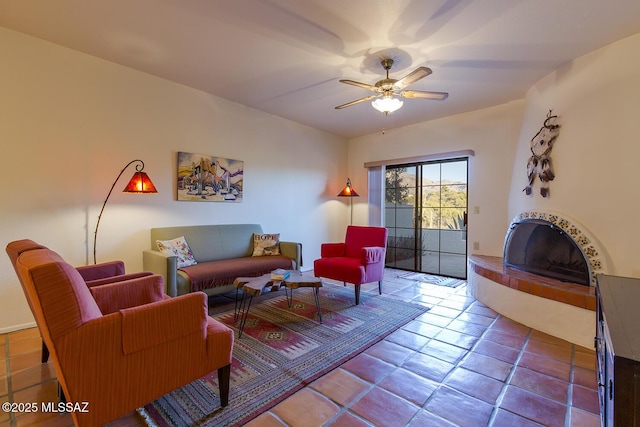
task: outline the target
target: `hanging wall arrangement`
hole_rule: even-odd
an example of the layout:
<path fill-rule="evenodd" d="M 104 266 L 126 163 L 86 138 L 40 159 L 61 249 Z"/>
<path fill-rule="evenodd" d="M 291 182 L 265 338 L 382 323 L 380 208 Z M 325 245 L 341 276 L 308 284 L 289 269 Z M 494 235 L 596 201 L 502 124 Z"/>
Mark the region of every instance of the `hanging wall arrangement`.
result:
<path fill-rule="evenodd" d="M 532 185 L 537 175 L 541 183 L 540 194 L 544 197 L 549 197 L 549 181 L 552 181 L 555 177 L 550 156 L 551 151 L 554 143 L 559 134 L 559 128 L 561 127 L 554 122 L 558 115 L 552 115 L 552 110 L 549 111 L 543 125 L 535 136 L 530 140 L 530 148 L 532 155 L 529 159 L 527 165 L 528 184 L 523 190 L 528 195 L 532 195 Z"/>
<path fill-rule="evenodd" d="M 240 161 L 207 155 L 182 152 L 178 152 L 177 191 L 177 201 L 197 201 L 242 202 L 243 184 L 244 162 Z"/>

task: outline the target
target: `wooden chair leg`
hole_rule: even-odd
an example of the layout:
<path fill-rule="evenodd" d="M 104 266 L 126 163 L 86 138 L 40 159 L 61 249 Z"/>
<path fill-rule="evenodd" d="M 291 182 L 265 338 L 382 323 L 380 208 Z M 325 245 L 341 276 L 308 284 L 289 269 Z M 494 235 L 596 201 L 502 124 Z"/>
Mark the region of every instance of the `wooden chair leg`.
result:
<path fill-rule="evenodd" d="M 42 350 L 41 363 L 45 363 L 48 361 L 50 353 L 45 343 L 43 341 L 42 346 Z"/>
<path fill-rule="evenodd" d="M 355 305 L 359 305 L 360 299 L 360 285 L 356 284 L 355 287 Z"/>
<path fill-rule="evenodd" d="M 61 403 L 66 403 L 66 397 L 60 383 L 58 381 L 58 387 L 57 385 L 58 393 L 58 401 Z"/>
<path fill-rule="evenodd" d="M 228 406 L 229 396 L 230 373 L 231 365 L 229 364 L 222 367 L 217 370 L 220 396 L 221 406 L 224 407 Z"/>

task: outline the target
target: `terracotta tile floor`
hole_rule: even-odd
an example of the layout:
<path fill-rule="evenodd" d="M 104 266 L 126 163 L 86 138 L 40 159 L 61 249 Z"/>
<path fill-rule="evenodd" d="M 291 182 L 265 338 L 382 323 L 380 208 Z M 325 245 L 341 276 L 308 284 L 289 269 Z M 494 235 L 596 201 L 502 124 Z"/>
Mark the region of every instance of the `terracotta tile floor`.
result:
<path fill-rule="evenodd" d="M 384 295 L 427 305 L 431 310 L 393 333 L 378 343 L 252 421 L 248 426 L 287 426 L 294 427 L 327 426 L 494 426 L 599 426 L 594 350 L 574 345 L 511 321 L 468 296 L 465 284 L 454 289 L 400 278 L 402 271 L 388 270 L 383 285 Z M 36 328 L 0 335 L 0 402 L 55 401 L 58 388 L 52 363 L 40 364 L 41 341 Z M 71 426 L 69 414 L 8 414 L 0 411 L 0 426 Z M 146 425 L 135 412 L 112 422 L 109 426 L 133 426 Z M 377 284 L 363 286 L 364 298 L 377 296 Z"/>

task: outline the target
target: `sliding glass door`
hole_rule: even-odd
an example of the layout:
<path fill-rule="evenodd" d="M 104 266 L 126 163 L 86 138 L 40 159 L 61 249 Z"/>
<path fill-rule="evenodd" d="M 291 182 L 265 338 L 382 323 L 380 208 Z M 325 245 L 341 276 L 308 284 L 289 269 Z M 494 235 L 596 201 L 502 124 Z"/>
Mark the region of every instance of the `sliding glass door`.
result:
<path fill-rule="evenodd" d="M 438 161 L 404 165 L 387 166 L 385 173 L 385 198 L 384 223 L 389 233 L 386 266 L 413 271 L 466 279 L 467 233 L 467 158 L 442 161 Z"/>

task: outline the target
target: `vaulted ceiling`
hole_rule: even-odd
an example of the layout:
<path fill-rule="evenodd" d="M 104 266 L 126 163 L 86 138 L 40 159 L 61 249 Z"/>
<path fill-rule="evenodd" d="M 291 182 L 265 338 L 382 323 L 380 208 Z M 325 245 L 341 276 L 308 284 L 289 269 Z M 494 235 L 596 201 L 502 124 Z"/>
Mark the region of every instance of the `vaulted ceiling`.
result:
<path fill-rule="evenodd" d="M 640 0 L 627 0 L 232 0 L 1 0 L 0 5 L 0 25 L 27 34 L 228 99 L 244 105 L 349 138 L 521 99 L 536 81 L 574 59 L 617 40 L 640 32 Z M 434 73 L 412 85 L 409 89 L 448 92 L 450 97 L 444 101 L 405 99 L 403 108 L 387 117 L 364 102 L 337 111 L 334 107 L 372 94 L 366 89 L 340 83 L 339 78 L 374 84 L 385 75 L 379 61 L 386 56 L 395 60 L 390 77 L 398 79 L 420 66 L 430 67 Z"/>

